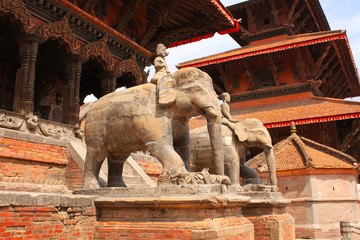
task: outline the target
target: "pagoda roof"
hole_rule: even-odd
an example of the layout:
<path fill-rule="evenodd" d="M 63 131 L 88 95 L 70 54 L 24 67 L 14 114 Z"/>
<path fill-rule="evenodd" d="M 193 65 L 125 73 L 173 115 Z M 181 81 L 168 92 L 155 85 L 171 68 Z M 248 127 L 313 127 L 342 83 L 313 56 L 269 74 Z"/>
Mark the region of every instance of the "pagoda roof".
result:
<path fill-rule="evenodd" d="M 311 98 L 299 100 L 283 102 L 279 103 L 253 107 L 241 108 L 232 109 L 231 113 L 234 119 L 257 118 L 268 128 L 272 128 L 290 126 L 292 121 L 297 125 L 325 122 L 335 121 L 356 118 L 360 118 L 360 102 L 339 99 L 320 97 L 311 97 Z"/>
<path fill-rule="evenodd" d="M 181 63 L 177 65 L 178 68 L 193 67 L 199 67 L 206 71 L 207 67 L 215 66 L 219 64 L 234 61 L 244 61 L 250 58 L 298 48 L 316 45 L 323 46 L 319 48 L 310 49 L 322 62 L 325 66 L 326 61 L 329 61 L 328 67 L 319 68 L 316 80 L 325 80 L 330 83 L 322 85 L 324 95 L 331 97 L 338 97 L 343 98 L 360 94 L 360 80 L 348 41 L 345 30 L 337 30 L 335 31 L 319 32 L 289 36 L 283 39 L 271 42 L 253 46 L 249 45 L 244 47 L 228 51 Z M 319 51 L 326 48 L 324 44 L 328 45 L 327 60 L 320 57 L 323 53 Z M 336 71 L 332 74 L 325 74 L 330 71 Z M 335 83 L 332 78 L 337 75 Z M 223 85 L 220 82 L 219 86 Z M 336 85 L 338 87 L 331 87 Z"/>
<path fill-rule="evenodd" d="M 217 32 L 222 34 L 237 31 L 238 23 L 232 16 L 219 0 L 200 0 L 196 1 L 186 0 L 113 0 L 106 1 L 95 0 L 78 0 L 74 3 L 64 0 L 55 0 L 70 8 L 81 15 L 85 12 L 94 18 L 89 20 L 103 28 L 113 28 L 110 32 L 115 31 L 123 35 L 127 38 L 150 51 L 154 51 L 158 43 L 162 43 L 166 45 L 175 46 L 195 41 L 213 36 Z"/>
<path fill-rule="evenodd" d="M 283 5 L 274 3 L 269 0 L 250 0 L 227 7 L 236 19 L 241 19 L 240 27 L 238 32 L 230 34 L 233 39 L 243 46 L 248 44 L 253 41 L 264 39 L 276 35 L 286 34 L 287 35 L 301 34 L 311 32 L 329 31 L 330 27 L 320 4 L 318 0 L 282 0 Z M 274 19 L 277 18 L 277 22 L 270 27 L 269 26 L 264 29 L 249 29 L 249 25 L 254 25 L 254 23 L 257 19 L 251 14 L 251 9 L 267 9 L 271 12 Z M 275 12 L 279 11 L 284 12 L 284 8 L 289 9 L 281 21 Z"/>
<path fill-rule="evenodd" d="M 297 135 L 296 133 L 292 133 L 289 137 L 274 145 L 274 150 L 276 170 L 279 171 L 293 170 L 310 168 L 317 169 L 356 169 L 358 166 L 357 160 L 349 155 L 327 146 Z M 266 172 L 268 169 L 264 152 L 263 152 L 248 161 L 246 165 L 261 172 Z"/>
<path fill-rule="evenodd" d="M 313 33 L 303 34 L 292 36 L 287 36 L 286 38 L 276 41 L 259 45 L 251 46 L 247 46 L 212 55 L 184 62 L 177 65 L 178 68 L 193 67 L 201 67 L 209 65 L 221 63 L 259 55 L 267 54 L 279 51 L 282 51 L 299 47 L 302 47 L 316 44 L 326 42 L 337 40 L 347 40 L 346 33 L 344 30 L 338 30 L 336 31 L 319 32 Z"/>

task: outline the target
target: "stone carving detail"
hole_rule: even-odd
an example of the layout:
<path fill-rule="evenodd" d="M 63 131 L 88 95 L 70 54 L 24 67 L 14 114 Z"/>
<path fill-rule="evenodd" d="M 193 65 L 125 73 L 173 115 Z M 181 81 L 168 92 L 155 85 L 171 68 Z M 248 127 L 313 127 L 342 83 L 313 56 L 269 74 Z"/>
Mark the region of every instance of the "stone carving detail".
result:
<path fill-rule="evenodd" d="M 134 77 L 137 85 L 138 84 L 142 84 L 146 82 L 146 78 L 142 77 L 144 76 L 143 71 L 141 71 L 136 61 L 136 54 L 133 54 L 130 58 L 123 61 L 119 63 L 116 67 L 116 69 L 121 75 L 125 73 L 131 73 Z"/>
<path fill-rule="evenodd" d="M 5 114 L 1 113 L 3 114 L 0 114 L 0 127 L 8 128 L 13 129 L 20 129 L 22 125 L 24 122 L 24 120 L 13 116 L 9 116 Z"/>
<path fill-rule="evenodd" d="M 56 22 L 48 23 L 42 26 L 37 30 L 37 34 L 44 38 L 46 40 L 50 38 L 53 39 L 59 39 L 66 44 L 69 48 L 72 54 L 74 54 L 79 53 L 80 49 L 80 43 L 73 32 L 69 25 L 68 20 L 69 20 L 69 16 L 67 13 L 62 20 Z"/>
<path fill-rule="evenodd" d="M 221 184 L 230 185 L 231 183 L 230 178 L 226 176 L 222 175 L 218 175 L 210 174 L 206 168 L 201 171 L 203 172 L 189 172 L 184 169 L 186 168 L 180 168 L 176 169 L 172 169 L 164 170 L 158 179 L 159 185 L 166 184 L 178 185 L 195 184 Z"/>
<path fill-rule="evenodd" d="M 70 137 L 72 132 L 72 129 L 69 127 L 61 126 L 56 124 L 45 122 L 40 122 L 39 125 L 40 130 L 43 135 L 57 138 L 66 137 Z"/>
<path fill-rule="evenodd" d="M 39 120 L 37 116 L 32 114 L 33 113 L 29 113 L 26 117 L 26 121 L 28 130 L 32 132 L 34 132 L 39 124 Z"/>
<path fill-rule="evenodd" d="M 83 55 L 88 58 L 96 58 L 101 60 L 105 63 L 105 67 L 107 70 L 111 70 L 113 68 L 114 64 L 113 58 L 108 45 L 107 44 L 108 40 L 108 36 L 104 34 L 103 38 L 98 41 L 90 43 L 83 47 L 81 51 L 82 55 Z"/>
<path fill-rule="evenodd" d="M 31 34 L 29 33 L 34 33 L 35 29 L 35 24 L 32 19 L 30 14 L 27 9 L 25 5 L 22 1 L 18 0 L 1 0 L 0 3 L 0 16 L 5 15 L 9 15 L 15 20 L 21 23 L 22 27 L 26 33 Z"/>

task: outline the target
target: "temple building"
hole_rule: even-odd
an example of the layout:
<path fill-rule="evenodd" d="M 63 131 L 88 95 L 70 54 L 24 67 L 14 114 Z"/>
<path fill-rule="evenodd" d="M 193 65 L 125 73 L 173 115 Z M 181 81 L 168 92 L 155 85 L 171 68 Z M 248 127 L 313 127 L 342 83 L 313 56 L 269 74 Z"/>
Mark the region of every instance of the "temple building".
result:
<path fill-rule="evenodd" d="M 359 214 L 360 216 L 359 196 L 357 188 L 357 177 L 360 171 L 358 161 L 350 156 L 334 149 L 298 135 L 297 136 L 296 129 L 292 128 L 292 134 L 285 139 L 274 145 L 274 150 L 276 162 L 277 174 L 279 182 L 278 187 L 284 197 L 291 200 L 288 210 L 295 219 L 295 225 L 296 237 L 302 239 L 340 239 L 339 222 L 346 220 L 351 222 L 353 226 L 359 226 Z M 268 183 L 268 169 L 266 163 L 265 155 L 262 153 L 251 159 L 247 163 L 248 166 L 258 171 L 261 178 Z M 353 239 L 358 239 L 358 235 L 353 232 Z"/>
<path fill-rule="evenodd" d="M 359 126 L 360 110 L 360 103 L 348 101 L 342 99 L 360 94 L 360 81 L 345 31 L 341 30 L 331 30 L 318 0 L 265 0 L 259 1 L 251 0 L 228 7 L 233 16 L 240 21 L 238 33 L 229 33 L 241 47 L 233 50 L 186 62 L 179 64 L 177 68 L 198 67 L 211 75 L 214 81 L 214 87 L 218 93 L 226 92 L 230 93 L 232 100 L 231 106 L 233 117 L 239 119 L 255 117 L 261 120 L 268 128 L 275 144 L 287 136 L 287 128 L 293 120 L 298 126 L 298 132 L 303 136 L 347 153 L 358 159 L 360 158 Z M 191 128 L 203 125 L 202 117 L 192 121 Z"/>
<path fill-rule="evenodd" d="M 226 33 L 237 30 L 238 24 L 220 2 L 214 0 L 188 1 L 171 1 L 117 0 L 106 1 L 102 0 L 44 0 L 40 1 L 26 0 L 1 0 L 0 5 L 1 63 L 0 68 L 0 109 L 20 114 L 24 116 L 30 113 L 46 120 L 73 125 L 78 123 L 79 105 L 86 95 L 93 93 L 98 98 L 122 86 L 129 87 L 146 82 L 147 76 L 143 69 L 151 63 L 151 58 L 157 44 L 161 42 L 167 45 L 178 45 L 206 38 L 217 32 Z"/>

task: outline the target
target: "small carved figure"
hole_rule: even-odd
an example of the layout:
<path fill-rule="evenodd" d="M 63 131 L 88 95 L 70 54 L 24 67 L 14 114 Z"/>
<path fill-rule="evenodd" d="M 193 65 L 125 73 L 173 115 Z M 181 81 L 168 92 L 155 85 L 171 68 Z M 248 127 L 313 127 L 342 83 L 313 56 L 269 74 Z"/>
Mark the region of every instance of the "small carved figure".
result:
<path fill-rule="evenodd" d="M 32 114 L 33 113 L 29 113 L 26 117 L 27 128 L 31 131 L 35 131 L 35 130 L 39 123 L 39 120 L 37 116 Z"/>
<path fill-rule="evenodd" d="M 230 96 L 228 93 L 224 92 L 221 96 L 222 96 L 222 100 L 223 102 L 221 105 L 222 120 L 222 124 L 224 124 L 231 128 L 232 129 L 234 129 L 234 124 L 231 123 L 237 123 L 238 121 L 231 118 L 230 111 L 230 107 L 228 103 L 230 102 Z"/>
<path fill-rule="evenodd" d="M 166 51 L 166 47 L 161 43 L 157 45 L 157 49 L 156 50 L 157 56 L 154 61 L 155 73 L 155 74 L 151 80 L 149 81 L 152 83 L 157 84 L 158 80 L 165 75 L 170 74 L 165 58 L 168 54 Z"/>

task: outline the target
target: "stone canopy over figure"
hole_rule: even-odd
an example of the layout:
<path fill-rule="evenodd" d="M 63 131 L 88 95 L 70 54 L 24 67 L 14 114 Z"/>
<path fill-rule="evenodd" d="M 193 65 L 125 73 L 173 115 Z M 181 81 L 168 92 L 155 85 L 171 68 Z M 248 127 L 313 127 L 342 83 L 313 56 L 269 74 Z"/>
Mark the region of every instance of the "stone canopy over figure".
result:
<path fill-rule="evenodd" d="M 165 47 L 162 43 L 158 44 L 156 50 L 157 56 L 154 61 L 155 73 L 155 74 L 151 80 L 149 81 L 152 83 L 157 84 L 159 80 L 159 79 L 168 74 L 170 74 L 167 63 L 166 64 L 165 57 L 169 55 L 168 54 L 166 51 L 166 47 Z"/>

